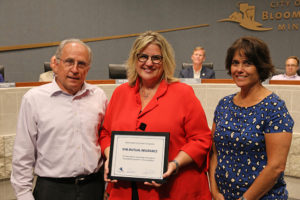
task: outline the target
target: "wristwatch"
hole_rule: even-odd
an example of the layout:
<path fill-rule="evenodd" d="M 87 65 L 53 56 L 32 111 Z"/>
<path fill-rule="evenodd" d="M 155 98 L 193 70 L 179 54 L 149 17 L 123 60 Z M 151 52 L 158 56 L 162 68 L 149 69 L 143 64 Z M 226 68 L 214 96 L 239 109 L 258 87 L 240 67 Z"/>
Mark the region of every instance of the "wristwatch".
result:
<path fill-rule="evenodd" d="M 239 199 L 242 200 L 248 200 L 243 196 Z"/>
<path fill-rule="evenodd" d="M 170 162 L 174 162 L 176 166 L 176 170 L 175 170 L 174 174 L 177 174 L 179 170 L 179 164 L 175 159 Z"/>

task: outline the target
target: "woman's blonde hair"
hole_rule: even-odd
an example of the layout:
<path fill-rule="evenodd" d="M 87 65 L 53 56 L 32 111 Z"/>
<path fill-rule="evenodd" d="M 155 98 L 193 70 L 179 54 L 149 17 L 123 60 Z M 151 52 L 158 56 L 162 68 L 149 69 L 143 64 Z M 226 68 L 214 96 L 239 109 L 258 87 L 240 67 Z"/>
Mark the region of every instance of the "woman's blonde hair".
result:
<path fill-rule="evenodd" d="M 162 62 L 163 71 L 162 79 L 164 79 L 169 83 L 178 81 L 178 79 L 174 77 L 174 73 L 176 65 L 175 63 L 174 54 L 173 48 L 171 46 L 164 37 L 160 34 L 156 32 L 151 31 L 147 31 L 147 32 L 141 34 L 135 41 L 132 46 L 127 63 L 127 76 L 129 84 L 129 85 L 134 86 L 138 77 L 137 70 L 136 72 L 137 54 L 138 54 L 142 51 L 150 44 L 155 44 L 159 46 L 163 57 Z"/>

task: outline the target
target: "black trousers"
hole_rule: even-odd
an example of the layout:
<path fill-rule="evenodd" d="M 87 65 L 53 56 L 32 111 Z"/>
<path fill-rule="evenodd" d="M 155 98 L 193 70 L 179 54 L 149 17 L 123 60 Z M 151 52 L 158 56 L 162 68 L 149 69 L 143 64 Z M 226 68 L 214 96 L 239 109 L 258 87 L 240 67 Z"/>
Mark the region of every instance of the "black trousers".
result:
<path fill-rule="evenodd" d="M 103 175 L 99 173 L 99 178 L 84 182 L 74 183 L 67 183 L 58 181 L 54 181 L 48 178 L 38 177 L 35 188 L 33 193 L 35 200 L 102 200 L 104 191 L 104 184 Z"/>

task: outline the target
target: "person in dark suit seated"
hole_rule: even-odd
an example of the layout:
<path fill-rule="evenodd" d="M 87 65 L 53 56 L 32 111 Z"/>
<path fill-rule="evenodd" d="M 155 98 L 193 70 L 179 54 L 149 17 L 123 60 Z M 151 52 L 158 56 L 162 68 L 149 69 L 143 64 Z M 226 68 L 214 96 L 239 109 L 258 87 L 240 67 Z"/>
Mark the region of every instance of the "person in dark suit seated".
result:
<path fill-rule="evenodd" d="M 1 73 L 0 75 L 0 82 L 4 82 L 4 79 Z"/>
<path fill-rule="evenodd" d="M 213 79 L 215 78 L 215 74 L 214 70 L 207 67 L 202 66 L 202 65 L 205 60 L 205 49 L 202 47 L 199 46 L 195 48 L 191 57 L 191 58 L 193 62 L 193 66 L 183 69 L 180 71 L 179 78 L 194 78 L 209 79 Z"/>

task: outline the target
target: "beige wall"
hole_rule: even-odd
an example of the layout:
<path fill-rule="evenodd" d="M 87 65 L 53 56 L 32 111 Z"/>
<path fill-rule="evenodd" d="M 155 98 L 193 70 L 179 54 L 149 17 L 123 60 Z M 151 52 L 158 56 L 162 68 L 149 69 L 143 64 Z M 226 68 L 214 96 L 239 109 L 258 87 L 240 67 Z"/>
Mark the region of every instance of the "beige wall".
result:
<path fill-rule="evenodd" d="M 11 168 L 11 159 L 13 142 L 16 130 L 16 125 L 19 108 L 22 97 L 30 88 L 26 87 L 20 87 L 18 88 L 0 88 L 0 179 L 9 177 Z M 285 174 L 293 176 L 300 177 L 300 122 L 299 124 L 300 116 L 300 105 L 299 101 L 300 93 L 300 87 L 291 85 L 266 85 L 266 87 L 273 91 L 285 100 L 287 107 L 295 122 L 292 146 L 290 151 Z M 212 125 L 214 110 L 219 100 L 224 96 L 238 91 L 238 88 L 233 84 L 196 84 L 191 86 L 193 87 L 196 95 L 201 102 L 206 114 L 209 126 Z M 109 84 L 105 85 L 99 85 L 106 93 L 109 98 L 110 98 L 114 90 L 117 85 L 112 85 Z"/>
<path fill-rule="evenodd" d="M 20 88 L 0 88 L 0 180 L 9 178 L 11 170 L 11 162 L 13 142 L 16 131 L 16 125 L 18 113 L 22 97 L 30 88 L 26 87 Z M 266 87 L 273 91 L 285 100 L 287 107 L 295 122 L 292 146 L 289 155 L 285 174 L 291 176 L 300 178 L 300 122 L 299 124 L 300 116 L 300 105 L 299 101 L 300 97 L 300 87 L 291 85 L 266 85 Z M 201 102 L 206 114 L 209 126 L 212 125 L 214 110 L 219 100 L 224 96 L 238 91 L 238 88 L 233 84 L 196 84 L 191 86 L 193 87 L 196 95 Z M 105 84 L 107 85 L 99 85 L 106 93 L 109 99 L 117 85 Z"/>

